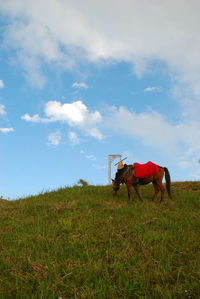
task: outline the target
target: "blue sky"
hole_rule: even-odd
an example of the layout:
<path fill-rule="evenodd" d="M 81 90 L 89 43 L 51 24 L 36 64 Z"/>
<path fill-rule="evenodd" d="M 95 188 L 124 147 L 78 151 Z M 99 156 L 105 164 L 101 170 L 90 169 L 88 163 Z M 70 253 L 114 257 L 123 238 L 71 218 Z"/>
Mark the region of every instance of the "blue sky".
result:
<path fill-rule="evenodd" d="M 200 38 L 199 34 L 200 22 L 198 14 L 200 6 L 199 1 L 145 1 L 102 1 L 22 0 L 0 0 L 0 160 L 0 196 L 13 199 L 45 191 L 73 185 L 81 178 L 94 185 L 108 184 L 108 154 L 121 154 L 129 163 L 137 162 L 144 163 L 150 160 L 169 169 L 173 181 L 200 180 L 200 117 Z M 116 170 L 113 162 L 112 177 Z"/>

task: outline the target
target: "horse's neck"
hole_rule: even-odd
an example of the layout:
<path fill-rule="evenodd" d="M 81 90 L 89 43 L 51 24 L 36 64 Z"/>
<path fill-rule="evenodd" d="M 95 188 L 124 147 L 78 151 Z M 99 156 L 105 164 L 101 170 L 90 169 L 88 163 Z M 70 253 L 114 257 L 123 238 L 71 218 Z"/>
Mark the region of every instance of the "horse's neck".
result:
<path fill-rule="evenodd" d="M 128 165 L 126 169 L 125 168 L 124 176 L 128 175 L 128 177 L 129 177 L 131 173 L 131 169 L 134 167 L 132 165 Z"/>

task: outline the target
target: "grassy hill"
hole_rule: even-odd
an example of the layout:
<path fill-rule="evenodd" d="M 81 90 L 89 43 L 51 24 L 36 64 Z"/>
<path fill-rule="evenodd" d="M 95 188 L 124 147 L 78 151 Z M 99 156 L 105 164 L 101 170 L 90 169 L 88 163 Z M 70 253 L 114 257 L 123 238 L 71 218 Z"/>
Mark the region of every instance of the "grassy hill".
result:
<path fill-rule="evenodd" d="M 127 199 L 127 193 L 124 186 L 120 189 L 117 197 L 113 199 L 111 186 L 93 186 L 65 188 L 14 201 L 0 201 L 0 298 L 124 298 L 200 298 L 200 182 L 184 182 L 182 183 L 173 183 L 172 188 L 173 201 L 169 200 L 166 194 L 166 204 L 160 204 L 159 200 L 152 202 L 153 187 L 149 185 L 141 188 L 144 199 L 143 204 L 137 198 L 130 204 Z"/>

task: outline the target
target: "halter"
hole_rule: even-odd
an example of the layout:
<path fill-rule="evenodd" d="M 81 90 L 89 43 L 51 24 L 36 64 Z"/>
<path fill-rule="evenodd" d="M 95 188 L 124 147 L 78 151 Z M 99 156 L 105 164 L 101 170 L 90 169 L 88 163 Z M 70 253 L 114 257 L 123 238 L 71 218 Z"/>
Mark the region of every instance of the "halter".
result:
<path fill-rule="evenodd" d="M 128 166 L 127 167 L 126 172 L 125 170 L 120 179 L 121 180 L 116 179 L 115 181 L 120 185 L 124 178 L 127 173 L 129 177 L 130 173 L 130 168 L 132 167 Z"/>

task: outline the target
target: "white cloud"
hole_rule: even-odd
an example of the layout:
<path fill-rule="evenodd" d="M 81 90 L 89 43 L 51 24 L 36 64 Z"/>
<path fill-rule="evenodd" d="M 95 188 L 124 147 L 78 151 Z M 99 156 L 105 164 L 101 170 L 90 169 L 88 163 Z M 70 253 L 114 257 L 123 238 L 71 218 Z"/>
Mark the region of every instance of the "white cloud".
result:
<path fill-rule="evenodd" d="M 72 103 L 67 103 L 63 104 L 57 101 L 50 101 L 45 104 L 44 111 L 45 117 L 43 118 L 36 114 L 32 116 L 26 114 L 21 117 L 22 119 L 28 122 L 33 122 L 37 123 L 42 122 L 46 123 L 51 122 L 60 122 L 67 123 L 71 127 L 76 127 L 82 131 L 83 131 L 86 136 L 90 136 L 95 138 L 101 140 L 103 139 L 103 135 L 96 126 L 101 123 L 102 117 L 99 111 L 90 112 L 85 104 L 80 101 L 76 101 Z"/>
<path fill-rule="evenodd" d="M 4 32 L 4 45 L 12 49 L 11 53 L 16 53 L 14 59 L 25 71 L 26 75 L 32 83 L 40 87 L 44 86 L 46 78 L 42 72 L 42 65 L 57 66 L 61 70 L 77 70 L 79 63 L 91 63 L 98 64 L 102 62 L 109 63 L 125 62 L 132 64 L 134 73 L 140 77 L 147 71 L 154 71 L 154 62 L 161 62 L 174 85 L 174 96 L 179 99 L 182 106 L 183 119 L 177 126 L 167 122 L 164 116 L 154 111 L 139 114 L 129 111 L 125 108 L 115 109 L 111 118 L 107 119 L 107 124 L 110 129 L 120 133 L 122 128 L 124 133 L 139 139 L 144 143 L 162 149 L 163 144 L 166 151 L 176 148 L 181 152 L 181 143 L 193 148 L 193 154 L 179 161 L 188 161 L 196 156 L 200 149 L 200 124 L 199 120 L 200 110 L 199 98 L 200 94 L 200 36 L 199 32 L 200 24 L 200 0 L 187 1 L 179 0 L 158 1 L 138 0 L 117 1 L 106 0 L 98 1 L 80 0 L 75 1 L 47 0 L 42 1 L 36 0 L 19 0 L 15 1 L 9 0 L 0 0 L 0 12 L 7 17 L 8 22 Z M 58 102 L 48 102 L 45 108 L 45 118 L 41 118 L 37 115 L 30 116 L 27 114 L 23 116 L 25 121 L 44 122 L 62 121 L 83 131 L 86 135 L 101 139 L 102 135 L 97 126 L 100 122 L 102 117 L 98 111 L 91 113 L 83 103 L 79 101 L 63 105 Z M 130 122 L 132 126 L 126 126 Z"/>
<path fill-rule="evenodd" d="M 68 134 L 70 142 L 74 145 L 78 144 L 80 141 L 76 133 L 71 131 L 72 132 L 68 132 L 70 133 Z"/>
<path fill-rule="evenodd" d="M 162 88 L 158 86 L 154 86 L 152 87 L 148 87 L 143 90 L 146 92 L 152 92 L 152 91 L 156 92 L 160 92 L 162 89 Z"/>
<path fill-rule="evenodd" d="M 5 110 L 5 106 L 1 104 L 0 105 L 0 115 L 4 115 L 6 113 Z"/>
<path fill-rule="evenodd" d="M 180 170 L 181 169 L 186 172 L 187 177 L 190 179 L 198 179 L 200 174 L 199 156 L 200 150 L 200 122 L 194 119 L 188 118 L 182 120 L 178 123 L 174 124 L 169 122 L 164 116 L 156 111 L 148 109 L 150 110 L 142 113 L 138 113 L 129 110 L 125 107 L 110 107 L 108 115 L 105 115 L 103 123 L 106 129 L 107 129 L 119 136 L 122 135 L 124 139 L 125 135 L 137 143 L 148 151 L 148 148 L 152 148 L 154 153 L 166 160 L 166 163 L 174 166 L 174 175 L 176 175 L 176 168 Z M 140 162 L 140 158 L 134 156 L 125 151 L 122 156 L 127 156 L 129 161 L 136 161 Z"/>
<path fill-rule="evenodd" d="M 54 122 L 58 121 L 67 123 L 71 126 L 81 125 L 87 121 L 90 123 L 96 123 L 100 121 L 101 121 L 101 114 L 97 111 L 93 112 L 95 113 L 90 113 L 86 105 L 81 102 L 83 101 L 78 101 L 71 103 L 67 103 L 63 104 L 57 101 L 50 101 L 45 104 L 44 111 L 46 118 L 42 118 L 37 114 L 33 114 L 35 115 L 31 116 L 28 114 L 22 115 L 22 119 L 28 122 Z"/>
<path fill-rule="evenodd" d="M 3 80 L 0 80 L 0 88 L 4 88 L 4 84 Z"/>
<path fill-rule="evenodd" d="M 61 138 L 61 134 L 59 130 L 57 130 L 57 131 L 50 134 L 49 133 L 48 140 L 48 145 L 58 146 L 60 144 Z"/>
<path fill-rule="evenodd" d="M 160 113 L 150 110 L 144 113 L 138 113 L 128 110 L 124 107 L 116 108 L 117 107 L 112 107 L 109 114 L 104 121 L 105 126 L 116 133 L 126 135 L 139 140 L 145 145 L 151 147 L 175 161 L 181 166 L 186 166 L 190 160 L 194 166 L 198 160 L 200 149 L 200 123 L 192 120 L 181 121 L 180 123 L 176 124 L 169 123 Z M 185 153 L 187 148 L 189 149 L 187 153 Z"/>
<path fill-rule="evenodd" d="M 4 41 L 8 47 L 14 48 L 17 52 L 17 56 L 33 83 L 41 86 L 46 82 L 40 68 L 43 63 L 57 65 L 61 68 L 76 69 L 76 63 L 85 61 L 96 63 L 100 61 L 113 62 L 125 61 L 133 64 L 135 73 L 140 76 L 149 68 L 153 68 L 153 61 L 159 61 L 164 63 L 175 81 L 189 84 L 193 90 L 200 94 L 199 82 L 200 78 L 200 37 L 199 33 L 200 21 L 198 13 L 200 8 L 199 0 L 187 1 L 177 0 L 159 1 L 154 1 L 141 0 L 121 2 L 116 3 L 111 0 L 103 0 L 99 2 L 86 0 L 83 5 L 82 0 L 73 1 L 37 0 L 18 0 L 17 2 L 0 0 L 0 12 L 10 18 L 4 36 Z"/>
<path fill-rule="evenodd" d="M 72 103 L 68 103 L 62 104 L 60 102 L 56 101 L 50 101 L 46 103 L 44 111 L 49 120 L 54 121 L 59 121 L 68 123 L 71 126 L 78 126 L 87 128 L 87 126 L 92 126 L 92 125 L 100 122 L 102 117 L 101 118 L 101 114 L 97 111 L 93 112 L 89 112 L 89 111 L 86 105 L 81 102 L 83 101 L 76 101 Z"/>
<path fill-rule="evenodd" d="M 83 88 L 87 89 L 88 87 L 88 85 L 82 82 L 78 83 L 79 82 L 74 82 L 76 83 L 73 83 L 72 87 Z"/>
<path fill-rule="evenodd" d="M 83 155 L 84 155 L 85 158 L 92 161 L 95 161 L 96 159 L 95 155 L 91 154 L 84 154 L 86 153 L 82 150 L 79 152 Z"/>
<path fill-rule="evenodd" d="M 88 133 L 88 135 L 89 135 L 99 140 L 102 140 L 104 138 L 103 135 L 99 130 L 100 129 L 95 128 L 91 128 Z"/>
<path fill-rule="evenodd" d="M 28 115 L 30 114 L 26 114 L 24 115 L 20 118 L 28 122 L 38 123 L 41 122 L 51 122 L 51 119 L 43 118 L 41 118 L 38 114 L 34 114 L 33 116 Z"/>
<path fill-rule="evenodd" d="M 94 160 L 92 161 L 96 160 L 96 157 L 93 155 L 86 155 L 85 157 L 90 160 Z"/>
<path fill-rule="evenodd" d="M 14 129 L 10 127 L 11 128 L 7 128 L 3 127 L 5 128 L 0 128 L 0 132 L 4 134 L 11 132 L 15 131 L 14 130 Z M 0 116 L 2 116 L 6 114 L 5 107 L 4 105 L 0 104 Z"/>
<path fill-rule="evenodd" d="M 82 123 L 85 121 L 86 114 L 87 112 L 87 108 L 81 101 L 77 101 L 73 103 L 69 103 L 63 104 L 57 101 L 50 101 L 46 103 L 45 108 L 45 115 L 51 119 L 55 121 L 63 121 L 69 123 L 71 126 Z"/>
<path fill-rule="evenodd" d="M 15 131 L 14 130 L 13 128 L 0 128 L 0 132 L 4 133 L 5 134 L 11 132 Z"/>

